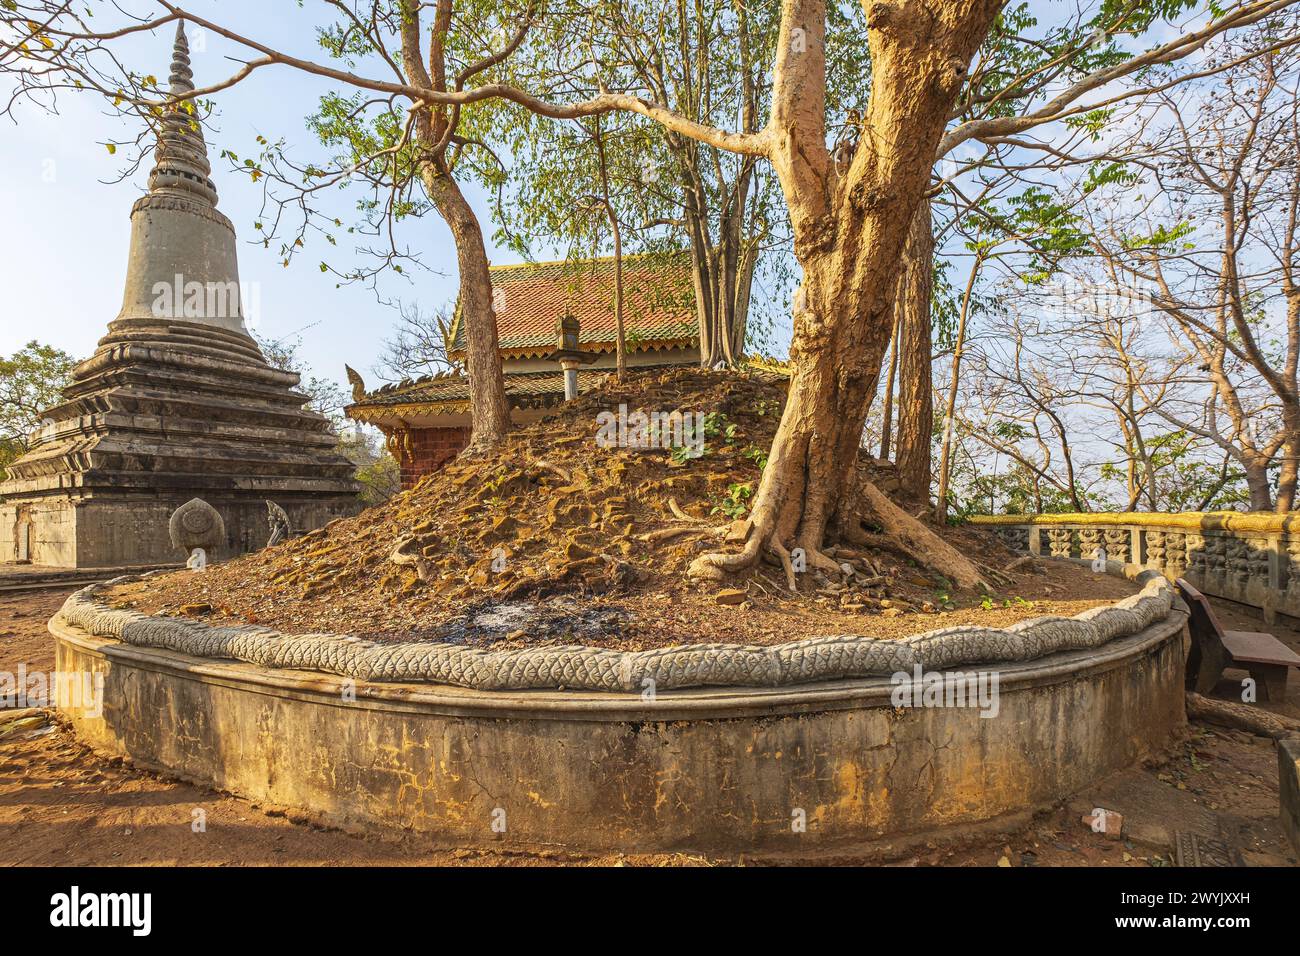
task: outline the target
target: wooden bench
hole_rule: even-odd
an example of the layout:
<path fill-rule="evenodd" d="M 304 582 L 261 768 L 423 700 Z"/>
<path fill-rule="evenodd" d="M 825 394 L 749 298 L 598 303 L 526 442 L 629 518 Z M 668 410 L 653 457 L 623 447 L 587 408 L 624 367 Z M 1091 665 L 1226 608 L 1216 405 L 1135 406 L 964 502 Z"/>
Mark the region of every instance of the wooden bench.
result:
<path fill-rule="evenodd" d="M 1227 666 L 1236 666 L 1247 670 L 1255 681 L 1261 701 L 1281 701 L 1285 699 L 1287 677 L 1291 667 L 1300 667 L 1300 657 L 1275 637 L 1268 633 L 1223 630 L 1205 596 L 1184 579 L 1178 579 L 1175 585 L 1190 609 L 1188 625 L 1192 640 L 1186 667 L 1186 687 L 1201 694 L 1208 694 L 1218 682 Z"/>

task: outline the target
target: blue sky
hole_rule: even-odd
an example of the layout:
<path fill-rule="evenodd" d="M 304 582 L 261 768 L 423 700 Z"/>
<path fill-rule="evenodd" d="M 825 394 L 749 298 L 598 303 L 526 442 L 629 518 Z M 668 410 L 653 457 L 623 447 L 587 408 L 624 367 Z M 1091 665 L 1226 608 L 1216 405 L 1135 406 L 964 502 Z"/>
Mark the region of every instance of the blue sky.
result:
<path fill-rule="evenodd" d="M 148 164 L 127 181 L 117 183 L 125 150 L 110 156 L 104 142 L 134 136 L 94 93 L 61 97 L 58 116 L 26 104 L 18 107 L 18 123 L 0 126 L 0 252 L 7 302 L 0 328 L 0 354 L 8 354 L 34 337 L 81 357 L 88 356 L 120 308 L 129 236 L 131 203 L 144 191 Z M 255 283 L 260 305 L 256 333 L 274 339 L 302 333 L 302 356 L 318 374 L 343 381 L 344 362 L 365 372 L 375 360 L 398 314 L 364 286 L 335 287 L 335 279 L 319 271 L 322 258 L 343 269 L 357 260 L 343 236 L 338 249 L 310 249 L 285 269 L 275 251 L 252 242 L 261 202 L 261 186 L 230 170 L 217 156 L 224 147 L 243 157 L 257 154 L 256 135 L 286 139 L 298 159 L 324 156 L 303 123 L 331 83 L 287 68 L 268 67 L 216 97 L 217 113 L 206 132 L 222 211 L 235 223 L 242 281 Z M 287 0 L 195 0 L 186 7 L 287 52 L 321 60 L 313 29 L 315 4 L 302 9 Z M 449 232 L 436 214 L 410 224 L 405 237 L 434 272 L 418 272 L 412 282 L 395 275 L 383 282 L 381 292 L 432 309 L 454 298 L 456 289 L 455 249 Z M 236 70 L 235 45 L 214 35 L 198 36 L 191 31 L 191 55 L 196 85 L 210 84 Z M 165 28 L 121 46 L 123 62 L 142 73 L 165 76 L 171 55 L 172 28 Z M 353 198 L 337 192 L 325 201 L 345 223 L 352 221 Z M 490 237 L 489 202 L 472 185 L 467 189 Z M 518 256 L 488 247 L 493 263 L 519 262 Z M 549 258 L 554 251 L 542 245 L 531 251 L 535 258 Z M 135 11 L 157 10 L 156 5 L 139 2 L 125 4 Z"/>

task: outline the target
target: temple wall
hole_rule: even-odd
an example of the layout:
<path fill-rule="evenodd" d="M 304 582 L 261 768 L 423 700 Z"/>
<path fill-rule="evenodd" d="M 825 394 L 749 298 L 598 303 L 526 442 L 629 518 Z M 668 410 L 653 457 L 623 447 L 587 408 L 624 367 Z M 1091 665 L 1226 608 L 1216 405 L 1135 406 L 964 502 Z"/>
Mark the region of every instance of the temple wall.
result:
<path fill-rule="evenodd" d="M 78 500 L 51 497 L 30 502 L 0 504 L 0 561 L 30 560 L 33 564 L 57 567 L 111 567 L 148 566 L 183 561 L 186 556 L 172 547 L 168 529 L 171 512 L 195 495 L 186 494 L 175 498 L 90 498 Z M 226 546 L 208 557 L 217 561 L 263 548 L 269 536 L 265 499 L 256 496 L 236 499 L 200 494 L 221 513 L 226 529 Z M 334 519 L 356 513 L 356 498 L 344 496 L 295 499 L 270 495 L 288 514 L 295 531 L 314 530 Z M 27 554 L 23 553 L 24 536 L 28 544 Z"/>
<path fill-rule="evenodd" d="M 400 446 L 401 486 L 403 490 L 409 489 L 421 478 L 439 470 L 460 451 L 468 445 L 470 438 L 470 427 L 457 427 L 412 429 L 409 433 L 409 441 Z"/>
<path fill-rule="evenodd" d="M 1226 513 L 1180 513 L 1074 514 L 1023 516 L 975 516 L 971 523 L 992 527 L 1013 549 L 1055 557 L 1095 558 L 1099 548 L 1104 548 L 1108 559 L 1159 571 L 1172 580 L 1181 577 L 1206 594 L 1262 608 L 1267 618 L 1278 612 L 1300 618 L 1300 515 Z"/>
<path fill-rule="evenodd" d="M 1096 649 L 1061 653 L 1027 662 L 1001 663 L 997 719 L 965 706 L 895 708 L 889 677 L 858 678 L 788 687 L 711 687 L 643 694 L 559 690 L 501 691 L 365 680 L 209 658 L 95 637 L 57 615 L 51 624 L 60 672 L 103 674 L 102 706 L 95 713 L 62 698 L 58 704 L 83 742 L 103 753 L 348 830 L 397 831 L 449 845 L 501 843 L 651 851 L 748 847 L 788 851 L 848 845 L 988 821 L 1049 806 L 1179 740 L 1184 728 L 1184 613 L 1175 611 L 1149 628 Z M 803 814 L 807 831 L 792 828 L 792 817 Z"/>
<path fill-rule="evenodd" d="M 32 502 L 0 501 L 0 562 L 27 560 L 34 564 L 62 567 L 76 566 L 76 514 L 73 502 L 66 498 L 51 498 Z"/>

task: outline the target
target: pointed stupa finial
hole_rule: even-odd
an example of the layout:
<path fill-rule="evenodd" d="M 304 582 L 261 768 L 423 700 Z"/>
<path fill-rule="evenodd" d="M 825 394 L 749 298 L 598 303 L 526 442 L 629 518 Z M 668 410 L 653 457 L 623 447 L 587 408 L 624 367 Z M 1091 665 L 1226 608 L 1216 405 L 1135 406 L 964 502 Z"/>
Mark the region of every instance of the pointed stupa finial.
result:
<path fill-rule="evenodd" d="M 184 24 L 178 21 L 169 76 L 168 102 L 157 112 L 158 138 L 148 192 L 133 202 L 131 216 L 131 240 L 120 321 L 184 321 L 246 334 L 240 292 L 235 232 L 231 222 L 219 211 L 198 110 L 192 99 L 179 99 L 195 91 Z"/>
<path fill-rule="evenodd" d="M 190 64 L 188 40 L 185 32 L 183 20 L 178 20 L 174 42 L 170 76 L 170 92 L 174 95 L 178 95 L 191 92 L 195 89 L 192 81 L 193 75 Z"/>
<path fill-rule="evenodd" d="M 166 107 L 161 122 L 155 164 L 149 179 L 150 193 L 180 195 L 199 199 L 214 208 L 217 203 L 217 192 L 209 176 L 211 171 L 198 113 L 193 100 L 182 100 Z M 183 20 L 178 20 L 169 78 L 169 94 L 174 97 L 182 96 L 195 90 Z"/>

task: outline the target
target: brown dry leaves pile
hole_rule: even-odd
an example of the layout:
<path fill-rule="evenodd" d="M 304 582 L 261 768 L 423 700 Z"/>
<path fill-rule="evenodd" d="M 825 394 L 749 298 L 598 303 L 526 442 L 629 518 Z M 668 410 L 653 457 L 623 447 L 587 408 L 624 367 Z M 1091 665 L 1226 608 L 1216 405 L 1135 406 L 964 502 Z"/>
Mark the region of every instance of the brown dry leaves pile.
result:
<path fill-rule="evenodd" d="M 1097 581 L 1071 568 L 1013 576 L 1017 601 L 982 602 L 980 596 L 956 595 L 902 558 L 832 548 L 850 572 L 833 581 L 818 572 L 801 575 L 800 595 L 789 594 L 779 569 L 763 566 L 739 577 L 724 592 L 687 583 L 684 571 L 699 551 L 719 548 L 746 488 L 755 489 L 785 400 L 782 381 L 772 374 L 677 369 L 612 378 L 553 415 L 515 430 L 501 449 L 488 457 L 459 459 L 383 505 L 242 559 L 211 567 L 200 576 L 183 571 L 119 590 L 117 602 L 152 612 L 206 614 L 281 627 L 287 631 L 333 630 L 380 639 L 461 639 L 503 646 L 574 641 L 629 649 L 713 640 L 777 643 L 824 633 L 871 633 L 892 636 L 958 623 L 972 614 L 989 626 L 1043 613 L 1071 613 L 1132 591 L 1121 582 Z M 688 459 L 665 449 L 603 448 L 596 443 L 599 413 L 626 409 L 707 414 L 705 454 Z M 956 545 L 1005 567 L 1011 557 L 989 534 L 958 529 Z M 517 615 L 522 627 L 467 628 L 476 611 L 522 608 L 538 608 L 541 616 Z M 877 483 L 890 492 L 891 476 L 882 471 Z"/>

